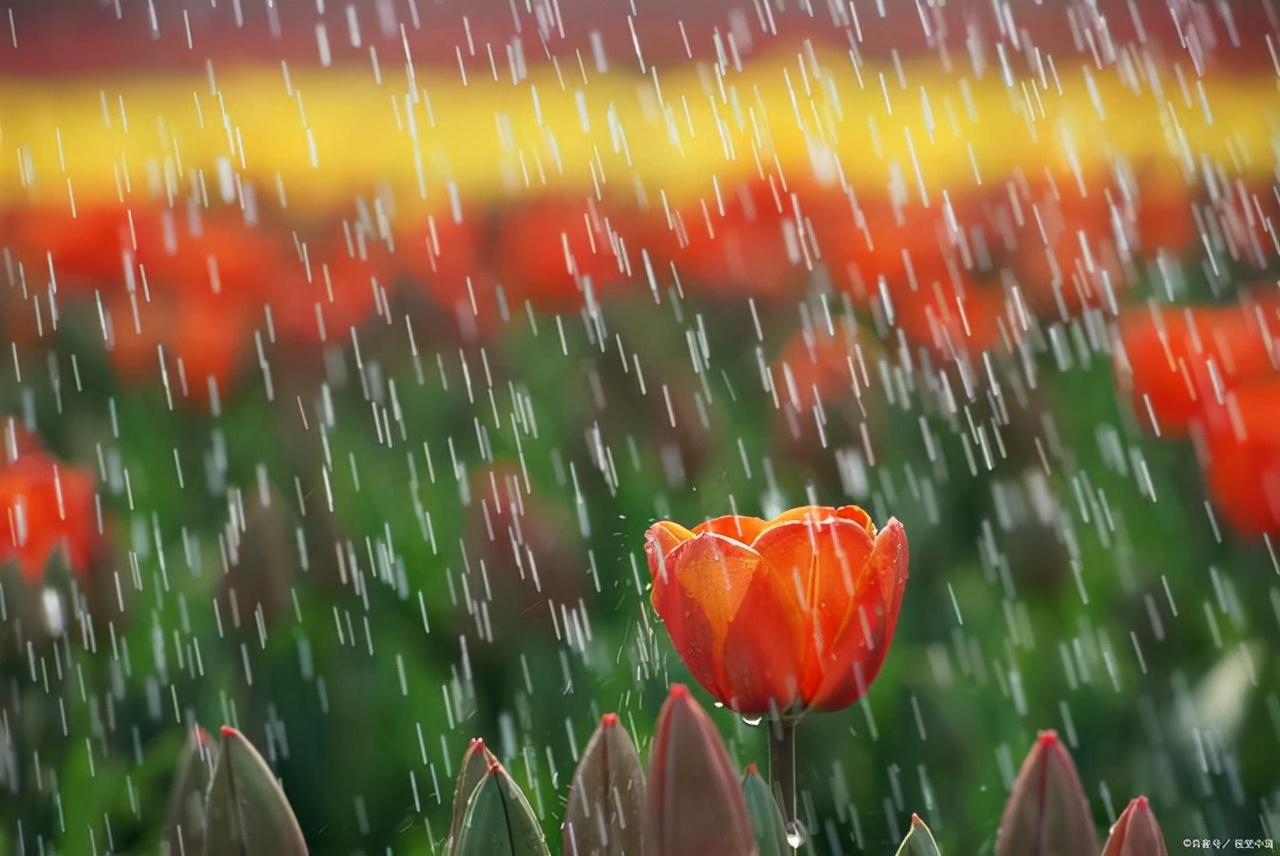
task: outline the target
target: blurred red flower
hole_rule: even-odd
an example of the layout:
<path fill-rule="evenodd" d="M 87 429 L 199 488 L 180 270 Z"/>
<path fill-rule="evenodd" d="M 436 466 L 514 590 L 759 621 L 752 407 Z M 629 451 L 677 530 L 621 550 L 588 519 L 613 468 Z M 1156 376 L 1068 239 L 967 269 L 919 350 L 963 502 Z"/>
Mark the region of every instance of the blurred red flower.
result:
<path fill-rule="evenodd" d="M 723 704 L 743 714 L 787 714 L 811 708 L 838 710 L 861 698 L 876 676 L 891 643 L 907 577 L 908 545 L 902 525 L 894 518 L 878 534 L 867 513 L 856 506 L 832 507 L 809 506 L 793 509 L 770 521 L 748 516 L 725 516 L 702 523 L 690 530 L 670 521 L 658 521 L 646 533 L 646 551 L 653 582 L 652 601 L 686 666 L 698 681 Z"/>
<path fill-rule="evenodd" d="M 40 449 L 33 441 L 23 439 L 0 459 L 0 549 L 0 563 L 15 560 L 28 583 L 35 584 L 42 580 L 49 558 L 61 548 L 71 570 L 83 578 L 89 574 L 92 555 L 100 539 L 95 506 L 93 477 L 90 471 L 66 466 Z"/>
<path fill-rule="evenodd" d="M 1245 300 L 1232 307 L 1193 307 L 1136 312 L 1126 317 L 1119 332 L 1124 362 L 1121 381 L 1127 384 L 1137 413 L 1157 434 L 1193 435 L 1213 497 L 1235 529 L 1248 534 L 1280 531 L 1280 436 L 1274 428 L 1280 424 L 1280 298 L 1271 295 L 1259 300 Z"/>
<path fill-rule="evenodd" d="M 718 192 L 671 212 L 662 226 L 653 230 L 648 244 L 656 274 L 662 282 L 671 277 L 672 268 L 686 293 L 719 298 L 748 298 L 775 299 L 787 296 L 814 262 L 802 194 L 790 192 L 779 180 L 771 177 L 718 188 Z"/>

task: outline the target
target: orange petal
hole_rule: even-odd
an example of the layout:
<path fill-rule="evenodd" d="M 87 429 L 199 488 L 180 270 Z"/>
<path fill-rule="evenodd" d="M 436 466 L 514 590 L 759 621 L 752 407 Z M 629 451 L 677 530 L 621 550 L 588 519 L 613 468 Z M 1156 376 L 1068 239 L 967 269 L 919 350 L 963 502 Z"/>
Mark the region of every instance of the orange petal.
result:
<path fill-rule="evenodd" d="M 829 516 L 820 522 L 813 517 L 772 524 L 753 545 L 795 593 L 807 618 L 808 652 L 806 656 L 805 687 L 814 686 L 820 681 L 816 669 L 852 617 L 855 603 L 865 589 L 864 571 L 874 543 L 866 529 L 853 520 Z"/>
<path fill-rule="evenodd" d="M 721 535 L 748 544 L 752 543 L 759 534 L 769 523 L 757 517 L 742 515 L 726 515 L 708 520 L 694 527 L 692 533 L 697 534 L 709 532 Z"/>
<path fill-rule="evenodd" d="M 865 566 L 851 617 L 828 651 L 817 660 L 815 672 L 821 677 L 816 684 L 805 687 L 805 697 L 810 706 L 826 710 L 838 710 L 851 704 L 863 695 L 878 673 L 892 641 L 908 574 L 909 552 L 904 529 L 899 521 L 891 519 L 876 539 L 872 553 Z"/>
<path fill-rule="evenodd" d="M 660 578 L 664 580 L 671 574 L 666 562 L 666 558 L 676 546 L 692 538 L 694 534 L 678 524 L 668 521 L 660 521 L 650 526 L 645 535 L 645 548 L 652 577 L 656 583 Z"/>
<path fill-rule="evenodd" d="M 848 520 L 857 523 L 868 531 L 869 536 L 874 537 L 875 531 L 869 515 L 860 507 L 852 505 L 838 507 L 820 506 L 802 506 L 791 509 L 779 515 L 767 523 L 769 527 L 789 522 L 800 521 L 809 521 L 820 522 L 830 519 Z"/>
<path fill-rule="evenodd" d="M 652 601 L 683 661 L 697 680 L 723 703 L 730 697 L 721 682 L 725 641 L 729 628 L 752 584 L 761 563 L 760 556 L 745 544 L 707 532 L 679 545 L 666 557 L 666 578 L 655 575 Z"/>
<path fill-rule="evenodd" d="M 793 589 L 777 572 L 762 561 L 729 626 L 724 645 L 722 686 L 729 697 L 723 703 L 742 714 L 777 714 L 793 708 L 800 702 L 800 693 L 807 638 L 804 616 Z"/>

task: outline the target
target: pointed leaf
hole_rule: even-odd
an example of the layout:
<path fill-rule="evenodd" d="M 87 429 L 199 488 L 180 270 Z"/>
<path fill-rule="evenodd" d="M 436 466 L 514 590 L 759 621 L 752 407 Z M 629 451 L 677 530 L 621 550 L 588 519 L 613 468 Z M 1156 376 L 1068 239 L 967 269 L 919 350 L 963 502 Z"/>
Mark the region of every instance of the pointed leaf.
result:
<path fill-rule="evenodd" d="M 498 759 L 487 748 L 482 738 L 473 738 L 462 758 L 457 777 L 452 809 L 452 817 L 449 836 L 449 846 L 456 842 L 471 798 L 477 787 L 485 778 L 491 766 L 498 763 Z"/>
<path fill-rule="evenodd" d="M 500 764 L 494 763 L 473 793 L 452 852 L 453 856 L 550 856 L 539 822 L 532 809 L 513 779 Z"/>
<path fill-rule="evenodd" d="M 1167 848 L 1160 828 L 1145 796 L 1138 796 L 1131 801 L 1112 828 L 1103 856 L 1168 856 Z"/>
<path fill-rule="evenodd" d="M 613 712 L 605 715 L 585 748 L 570 789 L 563 831 L 563 856 L 641 856 L 643 848 L 643 825 L 645 786 L 644 771 L 632 738 Z"/>
<path fill-rule="evenodd" d="M 190 733 L 178 760 L 175 777 L 170 794 L 165 842 L 169 856 L 198 856 L 204 851 L 205 833 L 207 826 L 205 812 L 206 799 L 217 755 L 217 748 L 208 732 L 197 725 Z"/>
<path fill-rule="evenodd" d="M 747 811 L 759 850 L 760 856 L 792 856 L 792 851 L 787 842 L 784 818 L 770 786 L 760 774 L 755 764 L 749 764 L 743 777 L 741 785 Z"/>
<path fill-rule="evenodd" d="M 997 837 L 996 856 L 1075 856 L 1098 852 L 1096 831 L 1087 801 L 1072 759 L 1054 732 L 1046 731 L 1041 733 L 1019 772 L 1004 811 Z"/>
<path fill-rule="evenodd" d="M 225 725 L 222 729 L 222 745 L 209 794 L 207 812 L 206 856 L 306 856 L 307 848 L 296 819 L 281 788 L 265 761 L 243 734 Z"/>
<path fill-rule="evenodd" d="M 940 856 L 940 852 L 928 827 L 917 815 L 913 813 L 911 821 L 911 828 L 897 852 L 897 856 Z"/>

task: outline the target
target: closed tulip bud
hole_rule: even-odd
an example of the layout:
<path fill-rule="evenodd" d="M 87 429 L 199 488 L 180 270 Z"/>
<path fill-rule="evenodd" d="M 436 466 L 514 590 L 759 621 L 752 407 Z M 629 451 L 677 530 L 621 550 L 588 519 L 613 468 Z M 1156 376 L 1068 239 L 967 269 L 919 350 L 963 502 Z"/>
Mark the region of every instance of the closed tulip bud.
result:
<path fill-rule="evenodd" d="M 1138 796 L 1131 801 L 1112 828 L 1102 856 L 1167 856 L 1168 851 L 1160 828 L 1145 796 Z"/>
<path fill-rule="evenodd" d="M 496 760 L 491 765 L 471 796 L 458 834 L 449 852 L 454 856 L 549 856 L 549 852 L 538 820 L 527 800 L 513 779 Z"/>
<path fill-rule="evenodd" d="M 643 768 L 633 741 L 614 713 L 607 713 L 585 748 L 571 785 L 563 830 L 563 853 L 567 856 L 642 856 L 645 781 Z"/>
<path fill-rule="evenodd" d="M 940 852 L 929 828 L 918 815 L 913 814 L 911 820 L 911 827 L 897 852 L 897 856 L 940 856 Z"/>
<path fill-rule="evenodd" d="M 736 773 L 714 724 L 682 684 L 674 685 L 659 715 L 651 751 L 646 816 L 645 845 L 648 856 L 731 854 L 735 856 L 757 856 L 758 852 Z"/>
<path fill-rule="evenodd" d="M 222 729 L 222 743 L 208 796 L 205 856 L 307 856 L 307 848 L 294 814 L 277 780 L 265 761 L 243 734 L 231 727 L 225 725 Z"/>
<path fill-rule="evenodd" d="M 203 853 L 206 825 L 206 813 L 205 800 L 217 754 L 216 746 L 206 730 L 195 725 L 180 756 L 170 795 L 165 843 L 167 856 Z"/>
<path fill-rule="evenodd" d="M 697 680 L 724 705 L 745 715 L 796 713 L 811 708 L 836 711 L 853 703 L 865 693 L 881 667 L 893 636 L 907 578 L 908 546 L 903 526 L 894 518 L 878 531 L 862 508 L 809 506 L 793 509 L 769 521 L 738 515 L 715 518 L 689 529 L 667 520 L 656 523 L 646 532 L 646 552 L 653 582 L 652 601 L 684 663 Z"/>
<path fill-rule="evenodd" d="M 997 837 L 996 856 L 1080 856 L 1097 852 L 1097 834 L 1087 801 L 1072 759 L 1054 731 L 1043 731 L 1023 764 L 1005 807 Z"/>
<path fill-rule="evenodd" d="M 449 837 L 450 842 L 456 841 L 470 800 L 478 785 L 483 781 L 491 766 L 498 763 L 498 759 L 489 751 L 482 738 L 473 738 L 462 758 L 456 781 Z"/>

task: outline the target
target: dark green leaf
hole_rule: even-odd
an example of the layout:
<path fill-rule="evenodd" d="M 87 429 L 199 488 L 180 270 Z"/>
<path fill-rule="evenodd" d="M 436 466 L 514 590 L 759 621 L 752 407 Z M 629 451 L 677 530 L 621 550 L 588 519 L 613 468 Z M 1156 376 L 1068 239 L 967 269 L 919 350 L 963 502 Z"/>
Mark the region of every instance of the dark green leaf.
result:
<path fill-rule="evenodd" d="M 282 790 L 265 761 L 243 735 L 234 728 L 225 725 L 222 730 L 222 744 L 209 795 L 207 811 L 208 823 L 205 856 L 305 856 L 307 848 L 295 817 Z"/>
<path fill-rule="evenodd" d="M 760 856 L 791 856 L 792 852 L 786 841 L 785 823 L 771 787 L 763 778 L 754 764 L 749 766 L 742 780 L 742 789 L 747 811 L 759 850 Z"/>
<path fill-rule="evenodd" d="M 539 823 L 527 801 L 512 778 L 500 765 L 495 763 L 490 768 L 471 796 L 462 825 L 452 851 L 453 856 L 550 856 Z"/>
<path fill-rule="evenodd" d="M 470 743 L 460 765 L 455 787 L 449 838 L 450 846 L 457 840 L 470 800 L 478 785 L 483 781 L 491 766 L 498 763 L 497 758 L 487 749 L 482 738 L 474 738 Z"/>
<path fill-rule="evenodd" d="M 199 856 L 204 852 L 206 823 L 206 800 L 217 755 L 217 749 L 210 735 L 197 725 L 191 732 L 179 758 L 169 800 L 168 819 L 165 839 L 169 856 Z"/>

